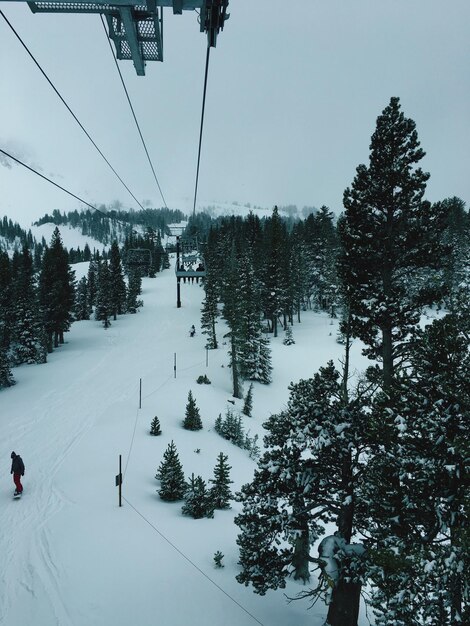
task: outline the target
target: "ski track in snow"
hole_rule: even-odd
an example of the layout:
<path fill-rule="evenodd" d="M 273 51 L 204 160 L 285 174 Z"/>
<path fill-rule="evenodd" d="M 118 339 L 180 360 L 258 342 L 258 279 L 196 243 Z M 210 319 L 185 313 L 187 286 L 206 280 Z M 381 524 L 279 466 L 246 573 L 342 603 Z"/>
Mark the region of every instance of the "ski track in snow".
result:
<path fill-rule="evenodd" d="M 58 582 L 61 574 L 56 565 L 45 526 L 66 504 L 73 504 L 72 500 L 54 484 L 55 476 L 76 446 L 92 427 L 104 410 L 109 406 L 110 398 L 126 399 L 135 393 L 135 382 L 108 379 L 103 381 L 103 391 L 98 407 L 95 398 L 93 406 L 85 410 L 84 391 L 87 387 L 87 380 L 106 369 L 106 362 L 125 356 L 127 346 L 120 346 L 115 334 L 110 334 L 107 343 L 111 350 L 71 383 L 65 391 L 55 390 L 46 392 L 42 400 L 47 402 L 49 410 L 40 415 L 33 415 L 34 411 L 29 411 L 15 434 L 6 435 L 6 448 L 14 449 L 21 441 L 21 448 L 31 451 L 25 460 L 26 466 L 22 502 L 12 502 L 4 514 L 3 527 L 10 530 L 0 535 L 0 553 L 4 562 L 3 571 L 7 574 L 1 578 L 0 605 L 0 624 L 10 626 L 5 620 L 14 604 L 18 601 L 18 589 L 25 590 L 35 597 L 37 585 L 42 586 L 51 606 L 51 614 L 55 615 L 55 623 L 61 626 L 68 626 L 73 624 L 61 599 Z M 45 427 L 52 436 L 46 439 L 46 446 L 38 449 L 33 445 L 37 435 Z M 144 332 L 139 326 L 134 340 L 138 341 Z M 28 467 L 35 467 L 34 475 L 28 473 Z"/>

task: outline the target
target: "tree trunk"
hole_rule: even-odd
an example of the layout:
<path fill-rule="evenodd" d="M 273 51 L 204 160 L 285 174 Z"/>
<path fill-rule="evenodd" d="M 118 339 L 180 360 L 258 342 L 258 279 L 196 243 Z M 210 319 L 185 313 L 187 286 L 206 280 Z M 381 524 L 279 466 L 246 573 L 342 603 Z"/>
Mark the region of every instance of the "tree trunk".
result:
<path fill-rule="evenodd" d="M 308 516 L 305 512 L 300 514 L 296 517 L 299 523 L 299 534 L 295 540 L 292 564 L 294 568 L 294 580 L 301 580 L 305 583 L 309 581 L 310 577 L 309 569 L 310 545 L 308 522 Z M 301 511 L 305 509 L 305 503 L 302 503 L 297 510 Z"/>
<path fill-rule="evenodd" d="M 232 332 L 231 339 L 231 359 L 233 386 L 233 397 L 238 398 L 242 397 L 241 393 L 238 369 L 237 349 L 235 343 L 234 338 Z"/>
<path fill-rule="evenodd" d="M 328 610 L 327 621 L 328 626 L 357 626 L 359 613 L 361 583 L 350 583 L 340 580 L 333 590 L 331 603 Z"/>

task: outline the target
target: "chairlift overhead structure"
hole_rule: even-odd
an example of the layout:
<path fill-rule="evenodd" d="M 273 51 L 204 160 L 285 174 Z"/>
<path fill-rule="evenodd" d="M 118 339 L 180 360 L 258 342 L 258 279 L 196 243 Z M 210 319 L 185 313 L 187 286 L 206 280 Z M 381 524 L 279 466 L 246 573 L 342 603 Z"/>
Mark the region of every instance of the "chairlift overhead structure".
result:
<path fill-rule="evenodd" d="M 115 45 L 117 60 L 132 60 L 137 74 L 141 76 L 145 75 L 145 65 L 147 61 L 163 61 L 163 8 L 171 8 L 174 14 L 180 15 L 185 11 L 199 11 L 200 31 L 207 34 L 208 47 L 215 47 L 218 35 L 229 16 L 227 12 L 229 0 L 113 0 L 109 2 L 94 0 L 87 2 L 68 0 L 49 0 L 44 1 L 26 2 L 33 13 L 80 13 L 101 14 L 106 17 L 109 37 Z M 13 2 L 26 0 L 2 0 Z"/>

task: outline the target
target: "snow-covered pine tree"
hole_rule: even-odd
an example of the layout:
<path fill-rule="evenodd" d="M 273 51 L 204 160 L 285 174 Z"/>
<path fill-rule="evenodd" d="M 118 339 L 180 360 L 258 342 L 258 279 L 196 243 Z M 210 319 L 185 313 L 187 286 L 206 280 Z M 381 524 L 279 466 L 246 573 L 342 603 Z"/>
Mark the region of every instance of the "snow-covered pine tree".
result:
<path fill-rule="evenodd" d="M 253 403 L 253 383 L 251 383 L 246 394 L 242 411 L 243 414 L 249 417 L 251 417 L 252 413 Z"/>
<path fill-rule="evenodd" d="M 205 482 L 200 475 L 195 478 L 194 473 L 190 477 L 184 496 L 185 501 L 182 509 L 182 513 L 197 519 L 205 517 L 213 517 L 214 509 L 210 492 L 207 490 Z"/>
<path fill-rule="evenodd" d="M 369 480 L 362 486 L 371 505 L 365 515 L 372 516 L 370 561 L 373 584 L 372 602 L 377 625 L 400 624 L 411 626 L 416 624 L 449 625 L 467 623 L 470 618 L 469 579 L 470 513 L 468 492 L 470 447 L 468 428 L 470 421 L 470 356 L 469 349 L 470 321 L 451 313 L 415 333 L 409 367 L 405 376 L 396 382 L 393 406 L 387 405 L 387 411 L 391 417 L 388 436 L 382 445 L 382 455 L 376 458 Z M 389 498 L 384 478 L 391 474 L 399 476 L 398 493 Z M 394 504 L 393 499 L 399 499 L 401 506 Z"/>
<path fill-rule="evenodd" d="M 177 501 L 183 499 L 186 489 L 186 484 L 182 467 L 176 447 L 172 440 L 163 455 L 163 459 L 156 473 L 155 478 L 160 481 L 160 489 L 157 490 L 161 499 L 167 501 Z"/>
<path fill-rule="evenodd" d="M 230 508 L 230 501 L 233 497 L 229 486 L 234 481 L 230 480 L 230 472 L 231 466 L 228 465 L 228 456 L 220 452 L 217 458 L 217 463 L 214 469 L 214 478 L 209 481 L 212 485 L 210 493 L 214 508 L 219 509 L 225 509 Z"/>
<path fill-rule="evenodd" d="M 261 319 L 261 291 L 259 283 L 255 278 L 251 252 L 246 252 L 240 256 L 238 263 L 239 299 L 239 313 L 240 317 L 239 334 L 240 339 L 239 346 L 239 369 L 241 377 L 246 380 L 256 380 L 267 385 L 271 382 L 271 373 L 272 369 L 269 343 L 264 334 Z"/>
<path fill-rule="evenodd" d="M 285 336 L 283 340 L 283 344 L 288 346 L 291 345 L 295 344 L 295 341 L 293 337 L 293 333 L 292 328 L 290 324 L 288 324 L 285 330 Z"/>
<path fill-rule="evenodd" d="M 252 584 L 256 593 L 264 594 L 269 589 L 283 588 L 289 572 L 293 569 L 295 578 L 307 581 L 310 575 L 309 565 L 316 562 L 321 571 L 318 588 L 301 595 L 312 596 L 323 595 L 329 605 L 327 621 L 331 626 L 356 626 L 359 607 L 363 547 L 352 543 L 356 526 L 354 513 L 360 481 L 364 479 L 366 413 L 363 406 L 368 394 L 361 393 L 351 400 L 345 397 L 343 383 L 334 365 L 330 363 L 312 378 L 290 386 L 291 393 L 286 411 L 270 417 L 264 425 L 268 433 L 264 441 L 266 451 L 261 458 L 252 483 L 243 486 L 237 498 L 243 505 L 243 512 L 234 519 L 241 530 L 237 542 L 240 547 L 240 562 L 242 569 L 236 580 L 246 585 Z M 329 521 L 335 521 L 338 529 L 336 535 L 330 535 L 332 550 L 315 558 L 310 555 L 311 544 L 326 530 Z M 279 543 L 280 539 L 288 540 L 288 545 Z M 334 561 L 336 566 L 333 572 L 330 566 Z"/>
<path fill-rule="evenodd" d="M 151 423 L 150 434 L 156 436 L 158 436 L 162 434 L 162 433 L 158 416 L 155 416 L 152 421 Z"/>
<path fill-rule="evenodd" d="M 12 314 L 13 301 L 11 267 L 11 263 L 8 254 L 0 249 L 0 347 L 6 350 L 9 346 L 12 327 L 13 313 Z"/>
<path fill-rule="evenodd" d="M 13 272 L 13 316 L 14 320 L 11 330 L 13 347 L 14 362 L 18 364 L 25 363 L 45 363 L 47 359 L 46 340 L 41 311 L 39 307 L 32 257 L 28 249 L 24 248 L 21 254 L 16 254 Z"/>
<path fill-rule="evenodd" d="M 429 175 L 416 166 L 425 154 L 420 147 L 414 121 L 405 117 L 400 108 L 399 98 L 393 97 L 377 120 L 376 129 L 371 140 L 369 166 L 359 165 L 352 186 L 344 191 L 345 217 L 341 224 L 340 233 L 342 248 L 339 258 L 339 273 L 349 299 L 352 333 L 366 343 L 366 356 L 382 361 L 382 375 L 384 387 L 388 389 L 392 383 L 396 363 L 403 355 L 409 333 L 418 322 L 423 305 L 443 296 L 438 280 L 434 285 L 429 279 L 429 271 L 441 265 L 446 250 L 442 244 L 442 232 L 445 225 L 445 216 L 441 205 L 432 205 L 422 200 Z M 425 275 L 427 280 L 420 280 Z"/>
<path fill-rule="evenodd" d="M 241 299 L 242 295 L 239 289 L 238 260 L 236 252 L 235 242 L 232 242 L 230 254 L 227 260 L 222 288 L 223 310 L 223 316 L 226 321 L 230 331 L 224 336 L 229 338 L 230 344 L 229 353 L 233 387 L 233 397 L 238 398 L 242 398 L 242 391 L 240 371 L 240 353 L 243 340 L 242 333 L 243 311 L 241 304 Z"/>
<path fill-rule="evenodd" d="M 53 349 L 64 343 L 64 335 L 70 328 L 75 300 L 75 274 L 70 267 L 68 253 L 63 245 L 59 229 L 56 227 L 51 238 L 50 246 L 45 249 L 42 260 L 42 264 L 39 279 L 39 297 L 44 317 L 44 323 L 47 335 L 48 352 L 52 352 Z"/>
<path fill-rule="evenodd" d="M 110 279 L 110 296 L 113 319 L 116 320 L 118 314 L 120 315 L 125 312 L 126 301 L 127 295 L 121 258 L 119 247 L 116 240 L 114 240 L 111 246 L 109 265 Z"/>
<path fill-rule="evenodd" d="M 206 349 L 217 349 L 218 345 L 216 333 L 216 327 L 217 319 L 220 314 L 218 308 L 218 301 L 217 282 L 214 269 L 206 262 L 206 275 L 204 279 L 204 286 L 205 296 L 201 310 L 201 325 L 202 333 L 207 335 Z"/>
<path fill-rule="evenodd" d="M 203 427 L 201 418 L 200 413 L 193 396 L 191 389 L 188 394 L 188 399 L 185 412 L 185 418 L 183 422 L 183 427 L 188 430 L 193 430 L 191 431 L 199 430 Z"/>
<path fill-rule="evenodd" d="M 288 240 L 286 227 L 279 215 L 278 207 L 274 206 L 271 218 L 266 219 L 263 236 L 263 254 L 264 262 L 262 271 L 263 275 L 262 297 L 265 316 L 271 321 L 274 337 L 277 337 L 278 316 L 286 311 L 288 304 L 289 283 L 288 276 L 289 261 L 288 254 Z"/>
<path fill-rule="evenodd" d="M 15 381 L 9 366 L 9 361 L 5 349 L 0 345 L 0 389 L 9 387 L 15 384 Z"/>
<path fill-rule="evenodd" d="M 105 260 L 99 263 L 98 272 L 98 279 L 95 314 L 95 319 L 102 321 L 105 329 L 107 329 L 111 324 L 110 319 L 109 319 L 112 314 L 111 287 L 111 277 L 108 262 Z"/>
<path fill-rule="evenodd" d="M 141 293 L 141 289 L 142 281 L 140 273 L 138 271 L 128 272 L 128 286 L 126 308 L 127 312 L 134 314 L 137 313 L 138 308 L 142 306 L 143 302 L 138 297 Z"/>
<path fill-rule="evenodd" d="M 96 300 L 98 280 L 98 270 L 99 262 L 95 259 L 91 259 L 89 265 L 87 276 L 88 291 L 88 295 L 90 310 L 90 314 L 92 313 L 92 309 L 96 304 Z"/>
<path fill-rule="evenodd" d="M 75 306 L 75 318 L 78 320 L 89 320 L 90 316 L 90 306 L 89 299 L 87 278 L 84 275 L 77 284 Z"/>

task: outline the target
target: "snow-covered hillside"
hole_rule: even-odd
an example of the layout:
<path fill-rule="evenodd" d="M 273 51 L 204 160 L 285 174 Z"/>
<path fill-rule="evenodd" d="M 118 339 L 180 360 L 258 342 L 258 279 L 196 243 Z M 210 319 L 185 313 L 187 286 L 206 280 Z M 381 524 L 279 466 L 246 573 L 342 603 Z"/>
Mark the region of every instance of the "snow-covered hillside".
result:
<path fill-rule="evenodd" d="M 23 366 L 14 370 L 17 385 L 0 393 L 0 624 L 7 626 L 155 626 L 211 625 L 216 626 L 321 626 L 327 611 L 318 604 L 308 612 L 306 600 L 288 604 L 283 591 L 271 592 L 262 598 L 236 582 L 238 553 L 233 519 L 240 507 L 233 501 L 231 510 L 216 511 L 213 519 L 194 520 L 181 515 L 181 503 L 168 504 L 158 499 L 155 475 L 169 441 L 175 441 L 187 477 L 193 472 L 210 480 L 219 451 L 228 454 L 234 491 L 251 478 L 255 464 L 244 451 L 224 440 L 213 431 L 216 417 L 232 404 L 227 345 L 206 354 L 204 336 L 189 337 L 188 330 L 193 322 L 198 330 L 203 289 L 197 284 L 181 285 L 182 308 L 176 309 L 176 283 L 173 268 L 143 282 L 144 307 L 135 315 L 122 316 L 106 331 L 98 321 L 74 322 L 65 344 L 50 355 L 47 365 Z M 253 418 L 243 418 L 247 430 L 262 435 L 262 421 L 285 406 L 290 381 L 308 377 L 330 358 L 338 361 L 343 347 L 335 342 L 337 327 L 325 314 L 306 312 L 294 329 L 295 346 L 284 346 L 281 336 L 271 341 L 273 356 L 273 383 L 269 386 L 255 385 Z M 25 461 L 24 494 L 20 502 L 12 499 L 14 488 L 10 475 L 10 451 L 19 452 Z M 203 431 L 188 432 L 181 425 L 190 388 L 203 419 Z M 123 460 L 123 508 L 119 508 L 115 481 L 120 453 Z M 163 431 L 160 437 L 149 436 L 150 422 L 157 414 Z M 213 555 L 219 549 L 224 555 L 224 569 L 214 569 Z M 304 587 L 292 581 L 285 592 L 292 597 Z M 353 345 L 353 361 L 363 368 L 359 345 Z M 206 373 L 212 385 L 196 385 L 198 375 Z M 139 380 L 142 384 L 142 406 L 139 410 Z M 218 333 L 221 338 L 224 330 L 220 323 Z"/>

